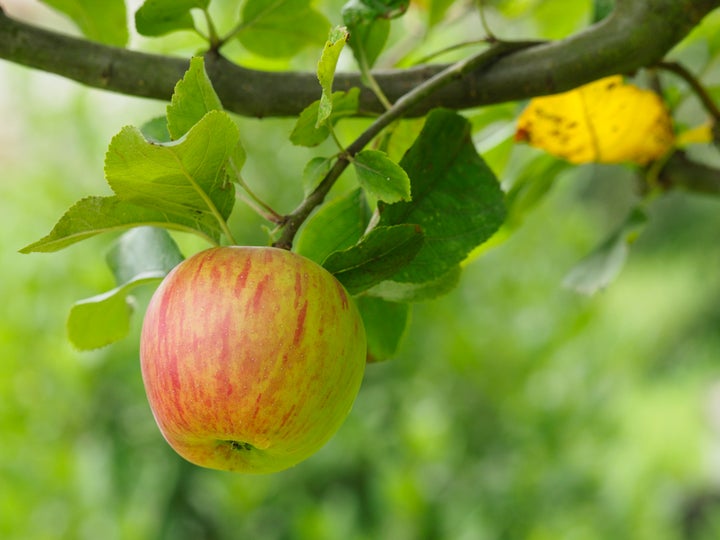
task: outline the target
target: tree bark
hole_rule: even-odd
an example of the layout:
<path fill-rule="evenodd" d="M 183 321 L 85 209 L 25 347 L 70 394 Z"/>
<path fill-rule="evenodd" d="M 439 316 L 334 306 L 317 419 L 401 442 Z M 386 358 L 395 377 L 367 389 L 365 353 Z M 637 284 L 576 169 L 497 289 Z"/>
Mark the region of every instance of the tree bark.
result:
<path fill-rule="evenodd" d="M 441 89 L 410 111 L 410 115 L 422 115 L 432 108 L 441 106 L 458 110 L 560 92 L 608 75 L 630 73 L 658 62 L 710 11 L 720 6 L 720 0 L 617 0 L 615 11 L 603 21 L 565 39 L 547 43 L 507 55 Z M 9 17 L 0 9 L 0 58 L 32 68 L 57 74 L 89 86 L 129 95 L 168 100 L 176 83 L 188 67 L 187 59 L 145 53 L 112 47 L 38 28 Z M 252 117 L 295 116 L 320 95 L 320 88 L 314 72 L 269 72 L 243 68 L 216 54 L 207 54 L 206 68 L 225 108 L 240 115 Z M 430 65 L 416 68 L 374 72 L 380 86 L 392 103 L 448 66 Z M 364 87 L 358 73 L 337 73 L 334 89 L 361 88 L 360 103 L 362 111 L 379 113 L 384 110 L 372 92 Z"/>

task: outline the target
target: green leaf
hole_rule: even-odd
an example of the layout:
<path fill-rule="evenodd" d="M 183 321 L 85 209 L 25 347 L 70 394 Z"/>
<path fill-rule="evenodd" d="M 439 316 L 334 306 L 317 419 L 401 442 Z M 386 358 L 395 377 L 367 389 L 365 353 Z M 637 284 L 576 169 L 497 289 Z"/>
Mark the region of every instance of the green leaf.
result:
<path fill-rule="evenodd" d="M 390 21 L 385 19 L 379 19 L 369 23 L 359 24 L 351 27 L 351 37 L 349 44 L 354 55 L 359 65 L 365 65 L 367 69 L 372 68 L 385 46 L 389 37 L 391 26 Z"/>
<path fill-rule="evenodd" d="M 434 299 L 448 293 L 457 287 L 461 274 L 461 267 L 458 265 L 453 267 L 447 272 L 434 280 L 422 283 L 402 283 L 389 280 L 382 282 L 367 290 L 365 294 L 382 298 L 389 301 L 400 302 L 420 302 Z"/>
<path fill-rule="evenodd" d="M 221 102 L 214 89 L 207 75 L 202 57 L 193 57 L 190 61 L 190 65 L 183 78 L 176 84 L 171 101 L 167 108 L 167 128 L 173 140 L 177 140 L 184 135 L 210 111 L 223 109 Z"/>
<path fill-rule="evenodd" d="M 520 226 L 526 215 L 532 211 L 545 197 L 549 193 L 557 178 L 560 174 L 572 166 L 567 162 L 546 154 L 542 154 L 528 163 L 517 175 L 506 196 L 506 202 L 508 209 L 506 224 L 511 230 Z"/>
<path fill-rule="evenodd" d="M 292 57 L 303 47 L 314 44 L 321 46 L 327 37 L 330 24 L 324 16 L 310 6 L 310 0 L 247 0 L 241 12 L 242 29 L 237 37 L 247 50 L 262 56 L 272 58 Z"/>
<path fill-rule="evenodd" d="M 359 101 L 359 88 L 353 88 L 346 92 L 333 92 L 332 97 L 332 112 L 325 124 L 318 126 L 317 122 L 320 104 L 319 100 L 312 103 L 302 111 L 290 135 L 290 141 L 297 146 L 313 147 L 319 145 L 329 137 L 330 131 L 327 124 L 333 125 L 342 118 L 354 115 L 358 111 Z"/>
<path fill-rule="evenodd" d="M 563 286 L 587 295 L 591 295 L 609 285 L 620 272 L 629 252 L 629 247 L 641 232 L 647 222 L 647 217 L 641 209 L 635 208 L 626 218 L 622 225 L 591 253 L 583 259 L 568 273 L 563 282 Z"/>
<path fill-rule="evenodd" d="M 476 151 L 471 138 L 469 121 L 450 110 L 438 109 L 430 112 L 420 135 L 399 163 L 411 179 L 412 201 L 391 204 L 379 203 L 380 225 L 386 226 L 404 223 L 419 224 L 426 236 L 423 247 L 411 264 L 394 276 L 393 281 L 420 283 L 436 279 L 461 262 L 475 248 L 493 235 L 505 218 L 503 195 L 496 177 Z"/>
<path fill-rule="evenodd" d="M 218 233 L 222 230 L 234 204 L 234 187 L 225 181 L 225 164 L 238 144 L 239 136 L 237 128 L 228 115 L 221 111 L 211 111 L 204 116 L 189 132 L 178 141 L 162 144 L 148 142 L 137 128 L 125 127 L 112 139 L 105 160 L 105 173 L 109 184 L 120 199 L 130 203 L 166 213 L 169 221 L 177 221 L 184 224 L 191 220 L 198 223 L 203 232 L 210 230 Z"/>
<path fill-rule="evenodd" d="M 361 189 L 357 189 L 323 205 L 305 224 L 301 230 L 295 245 L 295 250 L 300 254 L 320 264 L 333 252 L 344 250 L 356 244 L 366 230 L 370 217 L 370 211 L 363 193 Z"/>
<path fill-rule="evenodd" d="M 158 275 L 143 276 L 138 282 L 128 284 L 99 295 L 76 302 L 71 308 L 67 323 L 68 336 L 72 344 L 80 350 L 92 350 L 108 345 L 125 337 L 129 330 L 130 316 L 132 309 L 127 299 L 128 292 L 133 288 L 142 284 L 162 281 L 162 276 Z"/>
<path fill-rule="evenodd" d="M 331 33 L 329 39 L 325 43 L 317 69 L 317 76 L 322 89 L 322 93 L 318 108 L 318 114 L 315 126 L 316 128 L 322 125 L 326 124 L 331 115 L 333 106 L 332 89 L 335 71 L 340 54 L 349 36 L 347 29 L 344 27 L 335 27 Z"/>
<path fill-rule="evenodd" d="M 452 4 L 454 0 L 430 0 L 428 11 L 428 24 L 431 28 L 443 20 L 447 11 Z"/>
<path fill-rule="evenodd" d="M 376 227 L 361 239 L 359 243 L 345 250 L 332 253 L 323 261 L 323 266 L 337 278 L 353 296 L 390 277 L 412 261 L 423 245 L 423 232 L 418 225 L 406 224 L 389 227 Z"/>
<path fill-rule="evenodd" d="M 362 316 L 367 336 L 368 356 L 368 362 L 384 361 L 396 355 L 409 324 L 411 310 L 409 304 L 389 302 L 382 299 L 363 295 L 356 298 L 356 303 Z"/>
<path fill-rule="evenodd" d="M 347 26 L 354 26 L 371 22 L 377 19 L 389 19 L 397 17 L 405 13 L 409 4 L 409 0 L 349 0 L 343 7 L 341 11 L 343 20 Z"/>
<path fill-rule="evenodd" d="M 592 22 L 597 23 L 604 19 L 611 14 L 615 7 L 615 0 L 593 0 L 593 13 Z"/>
<path fill-rule="evenodd" d="M 364 150 L 355 155 L 352 162 L 360 184 L 368 193 L 379 200 L 389 203 L 401 201 L 409 201 L 411 197 L 411 185 L 409 177 L 403 168 L 392 160 L 383 152 L 376 150 Z"/>
<path fill-rule="evenodd" d="M 316 189 L 331 169 L 335 158 L 313 157 L 306 165 L 303 171 L 302 182 L 305 196 L 307 196 Z"/>
<path fill-rule="evenodd" d="M 191 12 L 193 8 L 207 9 L 210 0 L 146 0 L 135 14 L 135 22 L 137 30 L 140 34 L 147 36 L 158 36 L 179 30 L 193 30 L 195 26 Z"/>
<path fill-rule="evenodd" d="M 117 196 L 109 197 L 88 197 L 79 201 L 66 212 L 48 235 L 22 249 L 21 253 L 57 251 L 73 244 L 101 233 L 118 231 L 143 225 L 154 225 L 186 232 L 198 232 L 212 242 L 218 243 L 220 232 L 217 226 L 207 228 L 193 217 L 170 216 L 163 212 L 138 206 L 121 200 Z"/>
<path fill-rule="evenodd" d="M 108 0 L 100 2 L 96 0 L 40 0 L 45 4 L 65 14 L 79 27 L 83 34 L 89 39 L 110 45 L 124 47 L 128 40 L 128 34 L 125 4 L 123 0 Z"/>
<path fill-rule="evenodd" d="M 115 276 L 118 286 L 108 292 L 77 302 L 72 306 L 68 319 L 67 326 L 69 338 L 78 349 L 87 350 L 98 348 L 122 339 L 128 333 L 133 304 L 133 299 L 129 294 L 139 286 L 150 284 L 158 284 L 168 272 L 183 260 L 178 247 L 166 231 L 152 227 L 140 227 L 127 232 L 119 238 L 107 256 L 108 263 Z"/>
<path fill-rule="evenodd" d="M 106 260 L 116 280 L 117 285 L 122 285 L 133 280 L 139 275 L 151 272 L 160 272 L 166 274 L 181 262 L 184 258 L 175 242 L 167 231 L 157 227 L 144 226 L 134 228 L 119 237 L 108 252 Z"/>
<path fill-rule="evenodd" d="M 155 117 L 145 123 L 139 128 L 144 137 L 149 141 L 157 143 L 165 143 L 170 142 L 172 138 L 168 130 L 167 119 L 165 116 Z"/>

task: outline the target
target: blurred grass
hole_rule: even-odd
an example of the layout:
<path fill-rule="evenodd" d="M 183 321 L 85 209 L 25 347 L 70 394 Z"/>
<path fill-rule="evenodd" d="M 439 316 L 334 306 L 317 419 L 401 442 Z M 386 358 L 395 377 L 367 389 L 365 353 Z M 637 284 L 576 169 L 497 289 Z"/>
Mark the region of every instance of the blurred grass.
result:
<path fill-rule="evenodd" d="M 12 540 L 204 538 L 321 539 L 630 539 L 667 540 L 718 537 L 717 496 L 719 475 L 718 364 L 720 317 L 720 214 L 718 201 L 684 194 L 666 196 L 651 206 L 652 224 L 634 246 L 627 266 L 611 288 L 589 299 L 561 288 L 563 275 L 618 222 L 632 195 L 622 168 L 587 166 L 560 177 L 553 191 L 508 241 L 467 267 L 459 288 L 447 297 L 417 306 L 405 346 L 396 360 L 368 367 L 366 380 L 352 414 L 340 432 L 313 458 L 289 471 L 266 477 L 250 477 L 199 469 L 181 461 L 163 442 L 144 399 L 137 357 L 139 317 L 135 318 L 132 335 L 118 345 L 91 353 L 74 352 L 65 338 L 64 321 L 71 303 L 113 286 L 102 260 L 111 238 L 98 238 L 55 254 L 22 256 L 16 250 L 45 234 L 69 205 L 84 195 L 106 193 L 101 164 L 109 138 L 125 124 L 139 124 L 163 112 L 162 104 L 92 92 L 52 77 L 0 64 L 0 207 L 5 225 L 0 233 L 0 292 L 5 312 L 0 330 L 0 538 Z M 242 121 L 241 128 L 252 155 L 246 175 L 282 211 L 290 210 L 301 195 L 299 173 L 308 154 L 287 143 L 290 121 Z M 242 208 L 232 222 L 244 242 L 262 243 L 265 237 L 252 213 Z M 198 248 L 194 240 L 182 239 L 187 250 Z"/>

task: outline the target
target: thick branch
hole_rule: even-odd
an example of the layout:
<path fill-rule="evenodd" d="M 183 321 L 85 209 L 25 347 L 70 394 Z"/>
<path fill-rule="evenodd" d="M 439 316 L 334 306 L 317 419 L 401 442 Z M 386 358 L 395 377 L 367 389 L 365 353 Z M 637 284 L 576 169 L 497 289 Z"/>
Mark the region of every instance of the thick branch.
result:
<path fill-rule="evenodd" d="M 618 0 L 615 12 L 602 22 L 564 40 L 541 45 L 505 57 L 439 90 L 412 110 L 412 114 L 422 114 L 431 108 L 439 106 L 458 109 L 527 98 L 566 90 L 607 75 L 631 72 L 659 61 L 711 10 L 720 6 L 720 0 Z M 0 11 L 0 58 L 36 69 L 58 74 L 86 85 L 125 94 L 167 100 L 187 67 L 187 60 L 110 47 L 44 30 L 9 18 Z M 319 87 L 314 73 L 263 72 L 240 67 L 216 55 L 207 57 L 207 69 L 224 106 L 229 110 L 244 116 L 294 116 L 319 96 Z M 428 66 L 414 69 L 375 72 L 375 78 L 392 103 L 448 66 Z M 338 73 L 335 79 L 335 90 L 363 86 L 357 73 Z M 371 92 L 363 88 L 361 95 L 361 106 L 364 111 L 382 112 L 383 108 Z"/>

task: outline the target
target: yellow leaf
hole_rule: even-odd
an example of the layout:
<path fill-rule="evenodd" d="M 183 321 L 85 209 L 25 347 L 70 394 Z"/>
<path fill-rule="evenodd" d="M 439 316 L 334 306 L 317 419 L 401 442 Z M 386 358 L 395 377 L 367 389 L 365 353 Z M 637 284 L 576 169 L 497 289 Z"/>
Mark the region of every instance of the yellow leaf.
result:
<path fill-rule="evenodd" d="M 709 121 L 703 124 L 679 133 L 676 140 L 676 145 L 679 147 L 683 147 L 692 144 L 699 144 L 708 143 L 713 141 L 713 131 L 712 133 L 713 126 Z"/>
<path fill-rule="evenodd" d="M 642 165 L 661 157 L 674 145 L 674 138 L 671 119 L 666 107 L 658 95 L 653 92 L 624 83 L 621 76 L 612 76 L 588 84 L 568 92 L 533 99 L 518 120 L 515 141 L 524 141 L 575 164 L 592 162 L 607 163 L 631 162 Z"/>

